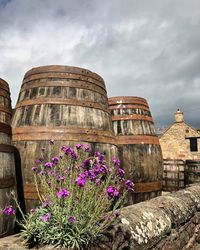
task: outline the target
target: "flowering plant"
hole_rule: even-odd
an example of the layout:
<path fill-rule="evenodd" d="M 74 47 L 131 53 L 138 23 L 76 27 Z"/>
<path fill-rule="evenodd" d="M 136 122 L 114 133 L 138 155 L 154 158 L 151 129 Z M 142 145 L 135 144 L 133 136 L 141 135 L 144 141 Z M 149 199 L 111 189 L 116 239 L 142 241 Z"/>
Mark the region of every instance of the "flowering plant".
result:
<path fill-rule="evenodd" d="M 66 247 L 72 249 L 82 249 L 92 242 L 104 232 L 113 222 L 115 218 L 119 216 L 118 210 L 123 204 L 127 191 L 133 190 L 133 182 L 124 178 L 125 173 L 123 169 L 119 167 L 120 162 L 117 158 L 112 158 L 112 163 L 109 167 L 106 163 L 104 155 L 99 152 L 95 152 L 91 157 L 91 150 L 89 145 L 77 144 L 74 149 L 63 145 L 61 148 L 62 153 L 58 156 L 50 157 L 46 160 L 43 156 L 36 160 L 36 165 L 32 168 L 35 178 L 36 186 L 41 205 L 36 208 L 31 210 L 29 214 L 23 216 L 23 222 L 19 223 L 23 227 L 22 235 L 25 240 L 26 244 L 38 243 L 43 244 L 48 244 L 61 247 Z M 50 144 L 55 144 L 51 139 Z M 42 149 L 43 155 L 45 149 Z"/>

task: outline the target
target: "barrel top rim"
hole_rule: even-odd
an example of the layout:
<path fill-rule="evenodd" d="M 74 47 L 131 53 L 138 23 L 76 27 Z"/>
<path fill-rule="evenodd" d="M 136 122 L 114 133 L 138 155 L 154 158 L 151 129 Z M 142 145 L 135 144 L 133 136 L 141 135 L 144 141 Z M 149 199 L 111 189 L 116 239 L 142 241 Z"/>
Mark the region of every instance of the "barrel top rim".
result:
<path fill-rule="evenodd" d="M 149 106 L 147 100 L 141 97 L 133 96 L 118 96 L 114 97 L 110 97 L 108 98 L 108 102 L 110 106 L 118 104 L 137 104 L 137 102 L 141 102 L 139 103 L 142 104 L 149 108 Z"/>
<path fill-rule="evenodd" d="M 8 87 L 9 87 L 9 84 L 2 78 L 0 78 L 0 82 L 4 84 Z"/>
<path fill-rule="evenodd" d="M 102 77 L 98 74 L 86 68 L 79 67 L 75 66 L 63 65 L 44 65 L 40 66 L 34 67 L 27 71 L 24 76 L 24 79 L 33 74 L 35 74 L 41 72 L 46 69 L 47 70 L 57 71 L 61 73 L 65 73 L 65 70 L 67 73 L 67 69 L 69 71 L 77 70 L 80 70 L 80 74 L 83 70 L 90 73 L 89 74 L 88 76 L 91 75 L 96 76 L 96 79 L 99 80 L 104 83 L 104 81 Z M 72 71 L 71 73 L 73 73 Z"/>
<path fill-rule="evenodd" d="M 115 96 L 113 97 L 109 97 L 108 99 L 112 101 L 113 99 L 113 101 L 119 99 L 126 100 L 130 100 L 139 99 L 146 102 L 148 101 L 144 98 L 136 96 Z"/>

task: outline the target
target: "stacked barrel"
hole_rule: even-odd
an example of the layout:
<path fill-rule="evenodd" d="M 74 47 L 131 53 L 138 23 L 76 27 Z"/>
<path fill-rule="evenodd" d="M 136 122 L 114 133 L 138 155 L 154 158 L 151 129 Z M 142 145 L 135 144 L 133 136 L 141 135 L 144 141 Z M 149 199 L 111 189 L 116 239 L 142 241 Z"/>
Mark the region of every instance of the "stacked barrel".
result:
<path fill-rule="evenodd" d="M 198 183 L 200 183 L 200 160 L 186 160 L 185 169 L 185 183 L 187 186 L 191 184 Z"/>
<path fill-rule="evenodd" d="M 133 194 L 129 194 L 128 200 L 128 204 L 133 204 L 139 202 L 161 195 L 162 185 L 163 166 L 162 165 L 162 153 L 158 138 L 155 133 L 154 125 L 147 101 L 144 98 L 137 97 L 118 96 L 120 97 L 113 97 L 109 98 L 109 105 L 111 112 L 114 131 L 117 139 L 117 144 L 119 148 L 119 156 L 123 166 L 128 176 L 125 176 L 135 182 L 135 191 Z"/>
<path fill-rule="evenodd" d="M 10 95 L 10 91 L 7 82 L 0 78 L 0 208 L 2 209 L 8 205 L 9 205 L 12 199 L 10 193 L 16 189 L 15 184 L 15 172 L 14 153 L 14 149 L 11 145 L 11 120 L 12 112 Z M 13 216 L 8 216 L 4 214 L 0 214 L 0 237 L 2 237 L 12 233 L 14 225 L 14 220 Z"/>
<path fill-rule="evenodd" d="M 163 162 L 163 169 L 164 167 L 163 176 L 163 191 L 169 191 L 167 192 L 177 191 L 181 189 L 185 188 L 185 163 L 183 160 L 177 159 L 164 159 Z"/>
<path fill-rule="evenodd" d="M 62 66 L 45 66 L 32 69 L 25 74 L 12 122 L 13 130 L 13 143 L 18 149 L 21 157 L 23 181 L 23 187 L 27 210 L 34 207 L 37 196 L 34 186 L 33 175 L 31 168 L 40 152 L 41 148 L 47 148 L 48 141 L 51 139 L 55 140 L 57 150 L 62 145 L 73 146 L 79 142 L 88 143 L 91 145 L 93 151 L 98 150 L 107 154 L 105 158 L 110 159 L 111 155 L 116 155 L 117 151 L 116 142 L 113 131 L 106 90 L 104 81 L 99 75 L 88 70 L 76 67 Z"/>

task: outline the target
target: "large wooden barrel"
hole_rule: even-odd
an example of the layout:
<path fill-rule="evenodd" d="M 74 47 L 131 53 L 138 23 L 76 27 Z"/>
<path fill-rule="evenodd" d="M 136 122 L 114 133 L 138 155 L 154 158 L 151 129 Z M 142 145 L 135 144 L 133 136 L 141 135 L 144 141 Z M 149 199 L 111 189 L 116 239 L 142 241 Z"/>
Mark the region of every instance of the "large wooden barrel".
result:
<path fill-rule="evenodd" d="M 10 192 L 16 190 L 15 181 L 15 172 L 14 153 L 14 149 L 11 145 L 11 120 L 12 112 L 10 94 L 9 87 L 6 81 L 0 78 L 0 210 L 4 208 L 12 202 L 12 198 Z M 14 224 L 14 216 L 10 216 L 0 213 L 0 237 L 3 237 L 13 232 Z"/>
<path fill-rule="evenodd" d="M 200 183 L 200 160 L 186 160 L 185 171 L 185 179 L 186 185 L 188 185 L 196 183 Z"/>
<path fill-rule="evenodd" d="M 73 146 L 79 142 L 88 143 L 91 145 L 93 151 L 98 150 L 106 154 L 106 158 L 108 159 L 117 153 L 116 141 L 113 133 L 111 117 L 108 105 L 107 94 L 104 81 L 99 75 L 88 70 L 76 67 L 62 66 L 44 66 L 31 69 L 25 75 L 12 121 L 13 131 L 13 143 L 18 149 L 20 153 L 22 165 L 23 185 L 27 210 L 35 206 L 34 201 L 37 197 L 35 189 L 33 185 L 33 175 L 31 169 L 34 163 L 34 159 L 39 155 L 41 147 L 47 148 L 48 141 L 53 138 L 56 142 L 57 150 L 63 145 Z"/>
<path fill-rule="evenodd" d="M 111 112 L 114 131 L 117 138 L 117 142 L 119 149 L 119 156 L 123 167 L 127 173 L 127 177 L 135 182 L 135 190 L 134 194 L 130 194 L 128 204 L 132 204 L 146 200 L 157 196 L 161 194 L 163 169 L 162 162 L 162 154 L 158 138 L 155 133 L 154 125 L 147 101 L 145 99 L 138 97 L 128 97 L 121 96 L 117 97 L 113 97 L 109 98 L 109 105 Z"/>
<path fill-rule="evenodd" d="M 169 192 L 173 191 L 177 191 L 181 189 L 185 188 L 185 163 L 183 160 L 177 159 L 164 159 L 163 162 L 163 169 L 164 167 L 163 176 L 163 191 L 169 191 Z"/>

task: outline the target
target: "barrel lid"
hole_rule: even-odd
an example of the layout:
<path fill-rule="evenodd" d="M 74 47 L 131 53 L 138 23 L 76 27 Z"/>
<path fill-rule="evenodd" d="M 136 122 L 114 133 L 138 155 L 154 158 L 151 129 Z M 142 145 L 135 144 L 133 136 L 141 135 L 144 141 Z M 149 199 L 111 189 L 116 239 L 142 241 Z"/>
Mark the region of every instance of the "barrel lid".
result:
<path fill-rule="evenodd" d="M 101 82 L 105 85 L 103 78 L 99 75 L 98 74 L 91 71 L 90 70 L 79 67 L 70 66 L 58 65 L 47 65 L 45 66 L 41 66 L 32 68 L 31 70 L 27 71 L 24 77 L 24 79 L 30 76 L 35 74 L 46 73 L 54 72 L 57 73 L 66 73 L 77 74 L 93 78 Z"/>

